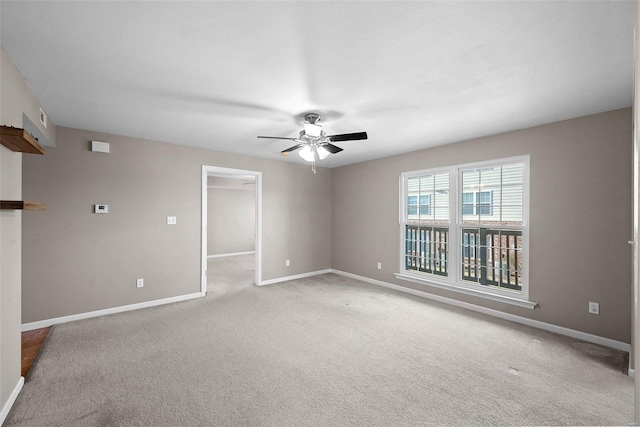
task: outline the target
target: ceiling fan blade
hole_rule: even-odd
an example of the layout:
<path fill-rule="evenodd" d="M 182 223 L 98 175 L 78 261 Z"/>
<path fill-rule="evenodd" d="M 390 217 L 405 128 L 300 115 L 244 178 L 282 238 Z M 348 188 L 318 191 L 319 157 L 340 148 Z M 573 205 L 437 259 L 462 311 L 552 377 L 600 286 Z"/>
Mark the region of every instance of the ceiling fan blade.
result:
<path fill-rule="evenodd" d="M 355 140 L 362 140 L 367 139 L 367 133 L 365 132 L 359 132 L 355 133 L 343 134 L 335 135 L 331 135 L 327 137 L 333 142 L 337 142 Z"/>
<path fill-rule="evenodd" d="M 322 147 L 324 148 L 328 151 L 333 154 L 335 154 L 343 150 L 342 148 L 329 143 L 325 144 L 323 144 Z"/>
<path fill-rule="evenodd" d="M 269 139 L 273 139 L 290 140 L 296 140 L 296 138 L 283 137 L 279 137 L 263 136 L 257 136 L 257 138 Z"/>
<path fill-rule="evenodd" d="M 306 145 L 305 143 L 302 143 L 288 148 L 280 152 L 284 156 L 288 156 L 290 152 L 294 151 Z"/>

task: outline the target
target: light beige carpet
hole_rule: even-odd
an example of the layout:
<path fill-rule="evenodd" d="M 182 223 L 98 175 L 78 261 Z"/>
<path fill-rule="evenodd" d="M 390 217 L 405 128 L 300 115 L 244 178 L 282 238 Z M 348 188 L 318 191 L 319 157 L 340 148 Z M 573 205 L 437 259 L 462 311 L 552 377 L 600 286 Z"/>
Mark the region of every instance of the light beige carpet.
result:
<path fill-rule="evenodd" d="M 6 426 L 213 426 L 411 426 L 434 425 L 625 425 L 633 422 L 633 382 L 625 373 L 625 353 L 403 294 L 331 274 L 262 287 L 249 286 L 240 279 L 235 290 L 220 271 L 219 283 L 227 290 L 212 289 L 207 298 L 55 326 L 7 420 Z"/>

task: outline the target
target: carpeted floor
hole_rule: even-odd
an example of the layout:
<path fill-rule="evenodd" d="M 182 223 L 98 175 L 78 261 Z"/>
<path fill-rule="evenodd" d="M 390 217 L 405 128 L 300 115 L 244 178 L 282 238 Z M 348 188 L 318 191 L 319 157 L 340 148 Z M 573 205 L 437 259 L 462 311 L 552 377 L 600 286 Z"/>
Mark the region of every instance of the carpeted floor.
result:
<path fill-rule="evenodd" d="M 215 268 L 207 298 L 54 326 L 6 422 L 6 426 L 122 426 L 139 425 L 170 426 L 366 426 L 481 425 L 626 425 L 633 421 L 633 381 L 623 373 L 627 357 L 624 353 L 382 288 L 332 274 L 261 287 L 251 286 L 252 262 L 226 260 L 237 263 L 233 269 Z"/>

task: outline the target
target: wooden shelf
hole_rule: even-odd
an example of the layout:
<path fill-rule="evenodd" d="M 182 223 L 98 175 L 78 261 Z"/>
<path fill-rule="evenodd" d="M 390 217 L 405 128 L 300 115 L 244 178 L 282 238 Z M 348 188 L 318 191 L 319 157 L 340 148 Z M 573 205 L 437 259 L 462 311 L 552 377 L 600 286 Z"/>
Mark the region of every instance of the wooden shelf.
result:
<path fill-rule="evenodd" d="M 12 201 L 0 200 L 0 209 L 5 210 L 17 210 L 15 209 L 24 210 L 43 211 L 46 207 L 45 203 L 28 201 Z"/>
<path fill-rule="evenodd" d="M 36 154 L 44 154 L 44 149 L 32 135 L 23 129 L 2 125 L 4 126 L 0 126 L 0 143 L 11 150 L 16 152 L 20 152 Z"/>

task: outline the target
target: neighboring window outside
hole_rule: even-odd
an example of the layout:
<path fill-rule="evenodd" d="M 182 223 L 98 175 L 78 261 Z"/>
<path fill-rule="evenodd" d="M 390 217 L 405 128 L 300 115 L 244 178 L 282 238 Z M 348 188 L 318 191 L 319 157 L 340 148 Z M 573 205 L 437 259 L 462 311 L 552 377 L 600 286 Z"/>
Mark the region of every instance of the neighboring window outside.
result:
<path fill-rule="evenodd" d="M 435 274 L 441 276 L 448 276 L 449 232 L 450 225 L 449 214 L 449 187 L 450 177 L 449 172 L 443 173 L 427 173 L 407 176 L 404 189 L 406 196 L 407 204 L 404 210 L 403 223 L 405 245 L 404 254 L 404 266 L 406 270 Z"/>
<path fill-rule="evenodd" d="M 418 196 L 414 195 L 415 196 L 408 196 L 407 199 L 407 211 L 410 216 L 413 216 L 418 214 Z"/>
<path fill-rule="evenodd" d="M 492 215 L 493 191 L 474 191 L 472 192 L 463 192 L 462 199 L 462 215 Z"/>
<path fill-rule="evenodd" d="M 431 195 L 420 195 L 420 215 L 424 217 L 426 216 L 430 216 L 431 214 Z"/>
<path fill-rule="evenodd" d="M 528 298 L 526 255 L 527 223 L 528 214 L 525 201 L 528 190 L 528 157 L 510 159 L 415 172 L 404 172 L 401 177 L 403 183 L 401 200 L 405 201 L 401 218 L 403 234 L 403 271 L 413 274 L 417 278 L 423 274 L 427 281 L 429 276 L 437 282 L 497 294 L 521 294 L 524 299 Z"/>

